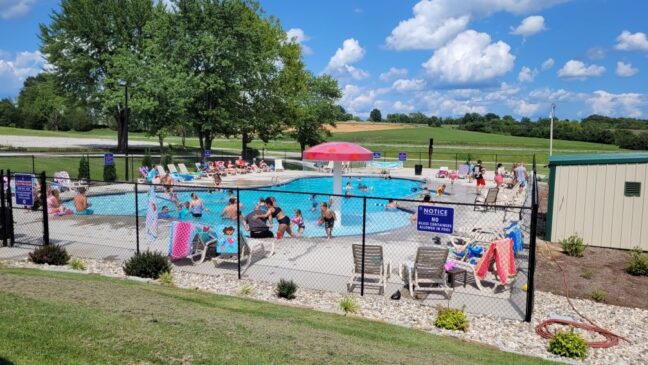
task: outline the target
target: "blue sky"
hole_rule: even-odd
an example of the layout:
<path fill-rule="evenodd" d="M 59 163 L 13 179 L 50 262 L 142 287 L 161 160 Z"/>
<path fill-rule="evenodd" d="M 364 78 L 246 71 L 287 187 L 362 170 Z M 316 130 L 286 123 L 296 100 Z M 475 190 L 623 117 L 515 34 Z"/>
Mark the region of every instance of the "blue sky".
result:
<path fill-rule="evenodd" d="M 284 29 L 303 45 L 307 67 L 315 73 L 330 73 L 338 79 L 344 95 L 340 103 L 350 112 L 365 117 L 375 106 L 385 114 L 394 112 L 407 113 L 416 111 L 443 116 L 457 116 L 469 112 L 490 112 L 535 118 L 548 115 L 551 103 L 556 103 L 559 117 L 579 118 L 594 113 L 616 116 L 648 117 L 648 23 L 643 19 L 648 12 L 648 2 L 633 0 L 396 0 L 329 0 L 325 1 L 261 0 L 262 6 L 268 14 L 279 18 Z M 54 0 L 0 0 L 0 97 L 15 97 L 25 77 L 36 73 L 45 64 L 39 52 L 38 23 L 48 22 L 48 13 L 59 4 Z"/>

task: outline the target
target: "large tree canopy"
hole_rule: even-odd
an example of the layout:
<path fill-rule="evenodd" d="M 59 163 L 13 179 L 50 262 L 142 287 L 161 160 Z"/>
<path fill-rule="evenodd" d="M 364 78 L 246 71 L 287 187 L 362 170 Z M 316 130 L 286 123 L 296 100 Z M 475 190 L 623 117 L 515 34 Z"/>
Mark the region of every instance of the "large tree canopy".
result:
<path fill-rule="evenodd" d="M 144 43 L 143 34 L 144 26 L 153 18 L 153 0 L 61 0 L 60 11 L 53 11 L 51 24 L 40 24 L 40 35 L 42 43 L 41 51 L 53 67 L 58 82 L 64 91 L 74 95 L 79 102 L 85 103 L 112 116 L 116 123 L 118 134 L 118 149 L 123 150 L 126 144 L 126 128 L 123 98 L 116 100 L 112 94 L 121 90 L 120 86 L 106 82 L 127 77 L 117 73 L 118 67 L 114 67 L 116 60 L 123 56 L 124 52 L 138 54 L 142 52 Z"/>

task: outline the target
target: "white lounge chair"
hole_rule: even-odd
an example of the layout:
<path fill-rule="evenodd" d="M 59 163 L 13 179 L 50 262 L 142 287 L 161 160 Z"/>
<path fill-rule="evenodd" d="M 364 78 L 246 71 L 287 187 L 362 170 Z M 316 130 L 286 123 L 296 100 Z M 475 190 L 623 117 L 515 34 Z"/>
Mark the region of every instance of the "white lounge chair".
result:
<path fill-rule="evenodd" d="M 247 270 L 251 263 L 251 250 L 244 235 L 238 234 L 238 243 L 239 247 L 237 251 L 236 246 L 228 246 L 223 250 L 218 242 L 216 245 L 216 251 L 219 255 L 213 259 L 215 268 L 220 264 L 224 262 L 232 264 L 238 264 L 238 251 L 240 251 L 241 255 L 240 261 L 243 266 L 241 271 L 243 272 Z"/>
<path fill-rule="evenodd" d="M 57 188 L 62 192 L 68 190 L 72 190 L 76 191 L 78 188 L 82 187 L 87 188 L 88 184 L 81 181 L 71 181 L 68 171 L 60 171 L 54 173 L 53 180 L 53 185 Z"/>
<path fill-rule="evenodd" d="M 174 164 L 168 164 L 167 166 L 169 173 L 178 173 L 178 171 L 175 166 Z"/>
<path fill-rule="evenodd" d="M 324 166 L 323 168 L 324 172 L 332 172 L 334 168 L 334 163 L 333 161 L 329 161 L 328 165 Z"/>
<path fill-rule="evenodd" d="M 463 164 L 458 166 L 458 178 L 461 179 L 466 179 L 470 173 L 469 165 Z"/>
<path fill-rule="evenodd" d="M 281 171 L 285 171 L 284 167 L 283 166 L 283 161 L 280 159 L 276 159 L 275 162 L 275 166 L 274 171 L 278 172 Z"/>
<path fill-rule="evenodd" d="M 377 287 L 380 295 L 385 293 L 387 281 L 389 279 L 391 266 L 389 262 L 385 262 L 383 254 L 383 248 L 379 245 L 365 245 L 364 266 L 364 286 Z M 352 248 L 354 263 L 352 275 L 347 284 L 347 290 L 352 292 L 356 285 L 362 285 L 362 275 L 363 263 L 362 256 L 363 246 L 360 244 L 353 244 Z"/>
<path fill-rule="evenodd" d="M 167 175 L 167 173 L 161 165 L 157 165 L 156 168 L 159 174 L 160 179 L 161 178 Z"/>

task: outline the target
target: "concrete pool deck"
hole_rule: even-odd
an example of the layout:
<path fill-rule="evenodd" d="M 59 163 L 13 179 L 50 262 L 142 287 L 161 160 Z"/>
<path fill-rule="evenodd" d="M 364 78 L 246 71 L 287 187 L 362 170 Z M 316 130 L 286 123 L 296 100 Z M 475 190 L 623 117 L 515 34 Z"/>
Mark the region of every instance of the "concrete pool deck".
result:
<path fill-rule="evenodd" d="M 347 292 L 346 284 L 353 268 L 351 244 L 361 243 L 361 236 L 343 236 L 328 240 L 321 238 L 290 238 L 276 241 L 275 255 L 267 256 L 267 251 L 274 240 L 249 240 L 250 245 L 254 247 L 251 266 L 242 274 L 244 278 L 268 282 L 275 282 L 282 278 L 295 280 L 300 287 L 337 292 Z M 74 216 L 50 217 L 49 224 L 51 242 L 64 246 L 73 257 L 94 259 L 124 261 L 135 252 L 136 242 L 135 217 L 97 216 Z M 472 282 L 469 274 L 466 288 L 459 282 L 449 300 L 442 294 L 432 293 L 419 302 L 428 305 L 448 305 L 454 307 L 464 307 L 469 312 L 518 319 L 523 318 L 527 294 L 520 289 L 527 281 L 527 250 L 519 253 L 516 261 L 518 274 L 504 289 L 496 284 L 495 278 L 490 274 L 483 283 L 485 287 L 480 292 Z M 417 231 L 414 224 L 387 232 L 367 235 L 366 244 L 382 245 L 386 261 L 391 263 L 391 275 L 384 295 L 390 295 L 403 287 L 404 283 L 397 273 L 401 262 L 413 261 L 419 246 L 435 245 L 433 235 Z M 16 246 L 0 248 L 0 258 L 23 259 L 32 248 L 24 243 L 39 244 L 42 240 L 42 212 L 14 209 L 14 218 L 16 222 Z M 505 210 L 475 211 L 472 206 L 456 206 L 455 223 L 457 232 L 467 232 L 476 227 L 502 227 Z M 225 186 L 245 186 L 266 185 L 268 180 L 274 184 L 305 176 L 331 176 L 323 173 L 300 171 L 251 174 L 224 178 Z M 183 261 L 176 262 L 175 269 L 210 275 L 237 275 L 237 265 L 224 263 L 216 267 L 211 259 L 197 266 Z M 169 222 L 161 223 L 158 230 L 159 236 L 153 241 L 145 233 L 144 218 L 140 216 L 139 223 L 140 250 L 150 249 L 166 253 L 168 245 Z M 474 186 L 466 181 L 458 180 L 453 187 L 449 187 L 454 193 L 440 200 L 464 203 L 473 203 L 475 196 L 473 192 Z M 92 186 L 89 193 L 97 194 L 133 192 L 133 185 L 113 184 L 102 186 Z M 427 168 L 422 177 L 428 177 L 434 186 L 439 183 L 449 183 L 449 179 L 436 179 Z M 393 177 L 414 178 L 413 169 L 403 169 L 397 173 L 392 173 Z M 524 210 L 525 242 L 528 242 L 528 226 L 530 210 Z M 364 295 L 375 295 L 376 289 L 367 288 Z M 140 191 L 145 191 L 147 186 L 140 186 Z M 355 170 L 351 175 L 363 172 Z"/>

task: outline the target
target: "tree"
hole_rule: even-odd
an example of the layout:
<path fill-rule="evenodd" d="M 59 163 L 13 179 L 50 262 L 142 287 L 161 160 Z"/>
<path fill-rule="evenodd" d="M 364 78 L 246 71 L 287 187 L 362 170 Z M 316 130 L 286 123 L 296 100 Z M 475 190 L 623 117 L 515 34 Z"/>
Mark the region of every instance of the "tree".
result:
<path fill-rule="evenodd" d="M 124 76 L 116 73 L 120 68 L 113 67 L 116 58 L 126 52 L 141 53 L 143 45 L 143 28 L 152 17 L 153 11 L 153 0 L 61 0 L 60 11 L 54 11 L 51 16 L 51 24 L 40 24 L 41 51 L 53 67 L 57 82 L 65 92 L 74 95 L 77 101 L 85 104 L 94 109 L 103 111 L 115 119 L 118 137 L 118 149 L 123 152 L 126 145 L 126 114 L 123 102 L 123 89 L 114 82 Z M 122 95 L 121 99 L 115 96 Z"/>
<path fill-rule="evenodd" d="M 369 120 L 375 122 L 381 122 L 382 120 L 382 116 L 380 110 L 376 108 L 374 108 L 370 113 L 370 115 Z"/>
<path fill-rule="evenodd" d="M 342 96 L 336 80 L 329 75 L 315 76 L 309 73 L 306 87 L 299 97 L 299 103 L 295 121 L 289 134 L 293 138 L 299 143 L 302 156 L 306 146 L 312 146 L 323 142 L 330 135 L 330 131 L 324 127 L 327 125 L 335 126 L 336 117 L 339 116 L 339 107 L 334 104 Z"/>
<path fill-rule="evenodd" d="M 20 127 L 22 126 L 22 122 L 19 111 L 14 102 L 6 97 L 5 99 L 0 100 L 0 126 L 9 126 Z"/>
<path fill-rule="evenodd" d="M 23 120 L 23 126 L 27 128 L 36 129 L 44 129 L 48 127 L 53 130 L 58 130 L 62 123 L 62 115 L 64 111 L 64 100 L 57 89 L 54 76 L 48 73 L 42 73 L 26 79 L 18 97 L 18 109 Z"/>

